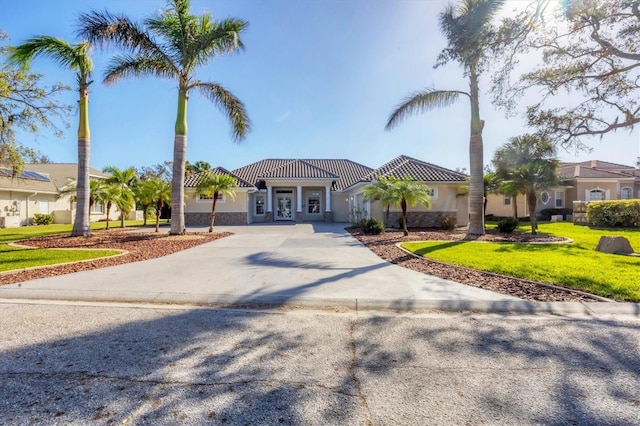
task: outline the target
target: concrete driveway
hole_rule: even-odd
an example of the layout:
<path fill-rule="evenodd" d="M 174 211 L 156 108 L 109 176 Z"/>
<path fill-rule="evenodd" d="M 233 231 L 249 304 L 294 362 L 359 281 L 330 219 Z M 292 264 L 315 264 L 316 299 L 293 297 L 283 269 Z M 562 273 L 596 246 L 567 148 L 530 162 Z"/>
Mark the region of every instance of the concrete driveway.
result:
<path fill-rule="evenodd" d="M 343 224 L 307 223 L 303 224 L 266 224 L 235 227 L 217 227 L 217 231 L 230 231 L 235 235 L 161 258 L 61 276 L 8 285 L 0 287 L 0 298 L 54 299 L 71 300 L 186 303 L 209 304 L 279 304 L 313 306 L 342 306 L 350 308 L 388 308 L 405 309 L 420 308 L 457 310 L 489 307 L 493 310 L 504 310 L 525 302 L 515 298 L 418 273 L 383 261 L 346 232 Z"/>

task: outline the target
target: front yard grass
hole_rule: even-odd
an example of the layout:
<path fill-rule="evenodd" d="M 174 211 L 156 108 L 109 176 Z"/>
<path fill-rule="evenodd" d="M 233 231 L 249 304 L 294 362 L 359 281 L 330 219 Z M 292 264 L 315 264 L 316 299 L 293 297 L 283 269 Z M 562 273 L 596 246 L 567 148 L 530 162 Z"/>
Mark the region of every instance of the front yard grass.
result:
<path fill-rule="evenodd" d="M 402 243 L 404 248 L 416 254 L 435 260 L 447 263 L 510 276 L 568 287 L 619 300 L 640 302 L 640 257 L 635 257 L 601 253 L 594 251 L 599 239 L 603 235 L 611 236 L 619 235 L 627 238 L 636 252 L 640 251 L 640 229 L 601 229 L 578 226 L 568 223 L 542 223 L 539 227 L 539 233 L 570 238 L 575 242 L 567 244 L 532 244 L 477 242 L 470 241 L 454 242 L 439 241 Z M 528 223 L 518 229 L 522 231 L 528 231 Z"/>
<path fill-rule="evenodd" d="M 57 264 L 112 256 L 121 253 L 116 250 L 87 250 L 33 249 L 9 246 L 9 243 L 39 236 L 58 234 L 70 234 L 73 225 L 47 225 L 0 229 L 0 273 L 32 267 L 53 265 Z M 90 224 L 92 230 L 105 229 L 107 222 L 94 222 Z M 143 221 L 126 221 L 126 226 L 140 226 Z M 109 226 L 115 229 L 120 227 L 119 221 L 112 221 Z M 23 244 L 28 245 L 28 241 Z"/>

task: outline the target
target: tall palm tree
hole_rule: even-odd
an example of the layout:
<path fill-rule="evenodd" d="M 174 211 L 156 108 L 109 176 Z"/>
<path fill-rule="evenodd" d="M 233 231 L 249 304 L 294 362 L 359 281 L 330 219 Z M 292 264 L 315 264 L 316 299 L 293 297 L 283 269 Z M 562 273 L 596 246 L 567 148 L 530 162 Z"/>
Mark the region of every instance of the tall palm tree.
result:
<path fill-rule="evenodd" d="M 197 91 L 219 107 L 231 122 L 233 140 L 242 140 L 251 126 L 243 103 L 219 83 L 202 81 L 196 78 L 195 71 L 220 55 L 235 52 L 244 48 L 239 36 L 247 27 L 247 22 L 233 18 L 215 21 L 209 13 L 198 16 L 190 14 L 189 0 L 170 0 L 168 9 L 143 21 L 143 25 L 138 25 L 125 16 L 95 11 L 81 15 L 81 26 L 79 32 L 83 37 L 99 45 L 114 44 L 123 49 L 125 53 L 114 57 L 107 68 L 104 80 L 105 84 L 112 84 L 124 78 L 148 76 L 170 79 L 177 82 L 178 92 L 177 114 L 175 126 L 172 185 L 172 206 L 171 235 L 184 233 L 184 184 L 187 138 L 187 104 L 189 93 L 193 90 Z"/>
<path fill-rule="evenodd" d="M 470 137 L 469 151 L 470 157 L 470 221 L 468 234 L 473 235 L 484 235 L 483 186 L 483 145 L 482 132 L 485 122 L 480 118 L 479 99 L 479 78 L 486 62 L 489 49 L 498 39 L 490 23 L 503 4 L 505 0 L 462 0 L 457 8 L 450 3 L 439 16 L 439 26 L 448 43 L 447 47 L 440 52 L 436 63 L 436 67 L 455 61 L 462 65 L 464 76 L 469 78 L 469 91 L 427 89 L 413 93 L 401 101 L 392 112 L 386 124 L 386 130 L 392 129 L 409 116 L 432 109 L 451 105 L 462 96 L 469 98 L 471 110 Z"/>
<path fill-rule="evenodd" d="M 496 177 L 503 180 L 513 191 L 524 193 L 527 198 L 532 234 L 536 234 L 537 228 L 536 208 L 539 191 L 553 187 L 558 184 L 557 169 L 560 161 L 556 158 L 556 151 L 555 146 L 551 140 L 539 134 L 526 134 L 511 139 L 496 151 L 492 161 L 496 169 Z"/>
<path fill-rule="evenodd" d="M 213 228 L 215 219 L 215 211 L 218 198 L 228 196 L 235 200 L 235 193 L 233 189 L 237 184 L 236 178 L 226 174 L 215 174 L 211 172 L 205 172 L 197 179 L 195 197 L 204 196 L 212 198 L 212 208 L 210 220 L 209 232 L 213 232 Z"/>
<path fill-rule="evenodd" d="M 109 173 L 110 175 L 106 180 L 107 184 L 118 188 L 118 196 L 113 200 L 121 213 L 121 228 L 125 228 L 125 219 L 127 215 L 135 205 L 135 200 L 132 188 L 137 178 L 137 171 L 132 167 L 122 170 L 114 166 L 108 166 L 102 171 Z"/>
<path fill-rule="evenodd" d="M 382 176 L 377 176 L 374 182 L 364 187 L 363 191 L 365 200 L 371 201 L 375 200 L 380 201 L 385 208 L 385 227 L 388 227 L 390 208 L 394 200 L 393 190 L 394 186 L 398 179 L 393 176 L 386 177 Z"/>
<path fill-rule="evenodd" d="M 89 87 L 92 82 L 91 78 L 93 65 L 90 57 L 91 45 L 86 41 L 76 44 L 71 44 L 58 38 L 43 35 L 32 38 L 12 49 L 9 58 L 11 63 L 26 65 L 36 56 L 48 57 L 63 67 L 75 71 L 78 86 L 79 98 L 78 153 L 77 186 L 77 201 L 76 214 L 72 231 L 72 236 L 83 236 L 87 237 L 91 235 L 89 216 L 89 193 L 90 133 L 88 112 L 89 94 Z"/>

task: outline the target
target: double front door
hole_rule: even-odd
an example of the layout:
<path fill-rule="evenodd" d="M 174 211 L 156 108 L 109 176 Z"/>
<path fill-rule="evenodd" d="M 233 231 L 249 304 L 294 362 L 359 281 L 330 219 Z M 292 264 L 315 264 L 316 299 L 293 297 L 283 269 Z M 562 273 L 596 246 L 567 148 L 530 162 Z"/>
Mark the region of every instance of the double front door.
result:
<path fill-rule="evenodd" d="M 292 195 L 282 194 L 276 194 L 276 215 L 275 220 L 280 221 L 293 221 L 293 216 L 292 207 L 293 199 Z"/>

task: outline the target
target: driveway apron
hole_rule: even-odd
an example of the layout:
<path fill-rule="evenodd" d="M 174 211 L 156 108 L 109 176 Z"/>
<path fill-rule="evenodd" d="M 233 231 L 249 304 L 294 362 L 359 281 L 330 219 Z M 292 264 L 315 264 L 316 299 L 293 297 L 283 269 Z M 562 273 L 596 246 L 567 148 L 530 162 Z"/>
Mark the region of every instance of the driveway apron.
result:
<path fill-rule="evenodd" d="M 458 307 L 468 309 L 475 303 L 512 303 L 520 299 L 468 286 L 416 272 L 391 264 L 379 258 L 344 230 L 344 224 L 304 223 L 300 224 L 261 224 L 233 227 L 216 227 L 216 230 L 234 232 L 232 236 L 160 258 L 60 276 L 7 285 L 0 287 L 0 298 L 49 299 L 75 300 L 215 304 L 251 304 L 365 307 L 405 309 L 427 304 L 431 307 Z"/>

